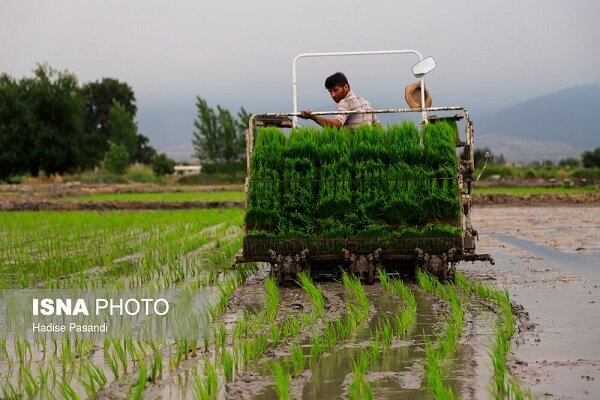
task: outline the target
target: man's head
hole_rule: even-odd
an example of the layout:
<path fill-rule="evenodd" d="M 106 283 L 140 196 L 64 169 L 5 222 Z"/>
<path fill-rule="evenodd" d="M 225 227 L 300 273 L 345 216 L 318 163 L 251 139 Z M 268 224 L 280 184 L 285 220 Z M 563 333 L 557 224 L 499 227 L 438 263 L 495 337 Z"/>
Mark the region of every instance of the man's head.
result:
<path fill-rule="evenodd" d="M 333 100 L 337 103 L 346 97 L 346 96 L 350 90 L 350 86 L 346 77 L 343 73 L 337 71 L 336 73 L 328 77 L 325 82 L 325 86 Z"/>

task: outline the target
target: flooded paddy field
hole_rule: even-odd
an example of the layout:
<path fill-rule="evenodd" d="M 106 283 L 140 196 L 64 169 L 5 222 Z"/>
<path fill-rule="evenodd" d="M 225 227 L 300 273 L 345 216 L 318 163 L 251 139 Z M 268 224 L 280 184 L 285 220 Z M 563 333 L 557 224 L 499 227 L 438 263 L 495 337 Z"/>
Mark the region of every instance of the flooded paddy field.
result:
<path fill-rule="evenodd" d="M 570 399 L 595 399 L 600 397 L 600 207 L 499 207 L 479 208 L 474 211 L 474 223 L 481 233 L 477 251 L 493 253 L 496 263 L 494 267 L 464 264 L 461 268 L 467 276 L 477 280 L 508 287 L 513 303 L 520 306 L 521 328 L 516 337 L 509 363 L 510 369 L 523 384 L 531 389 L 534 398 Z"/>
<path fill-rule="evenodd" d="M 185 288 L 210 299 L 199 313 L 205 314 L 209 327 L 194 339 L 62 341 L 38 339 L 25 346 L 3 337 L 0 342 L 0 398 L 199 399 L 224 398 L 236 399 L 329 398 L 422 399 L 447 398 L 481 399 L 526 397 L 529 390 L 533 398 L 591 399 L 600 397 L 600 232 L 600 207 L 493 207 L 474 210 L 474 224 L 481 234 L 477 252 L 493 254 L 497 265 L 460 264 L 461 280 L 454 285 L 441 285 L 410 273 L 385 276 L 373 285 L 362 285 L 349 276 L 303 278 L 295 287 L 276 287 L 265 264 L 231 267 L 232 256 L 242 243 L 241 210 L 198 210 L 190 222 L 183 211 L 136 211 L 127 224 L 85 220 L 78 226 L 60 213 L 36 215 L 21 223 L 5 224 L 0 232 L 4 291 L 35 287 L 80 288 L 114 284 L 141 288 L 159 283 L 169 288 Z M 504 344 L 498 338 L 511 332 L 506 315 L 506 303 L 515 328 Z M 502 302 L 505 287 L 513 304 Z M 41 268 L 42 275 L 30 273 L 31 268 Z M 59 259 L 55 263 L 41 262 L 46 258 Z"/>

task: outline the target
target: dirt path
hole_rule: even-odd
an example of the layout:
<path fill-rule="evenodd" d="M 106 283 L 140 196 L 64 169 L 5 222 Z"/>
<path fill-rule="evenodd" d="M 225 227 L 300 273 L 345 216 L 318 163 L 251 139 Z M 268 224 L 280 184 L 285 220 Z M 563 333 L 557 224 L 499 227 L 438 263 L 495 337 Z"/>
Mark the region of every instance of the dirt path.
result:
<path fill-rule="evenodd" d="M 530 387 L 535 398 L 570 399 L 595 399 L 600 397 L 600 207 L 495 207 L 474 209 L 474 224 L 481 234 L 477 252 L 491 253 L 497 262 L 494 267 L 463 263 L 460 268 L 470 277 L 508 287 L 513 301 L 524 308 L 520 312 L 522 321 L 509 366 L 514 374 L 525 386 Z"/>

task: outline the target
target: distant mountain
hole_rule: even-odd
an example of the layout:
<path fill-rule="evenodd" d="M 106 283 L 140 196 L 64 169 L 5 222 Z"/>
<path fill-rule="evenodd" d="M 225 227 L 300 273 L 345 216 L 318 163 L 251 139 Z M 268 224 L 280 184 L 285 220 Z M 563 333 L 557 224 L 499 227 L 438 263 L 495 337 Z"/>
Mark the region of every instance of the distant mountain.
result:
<path fill-rule="evenodd" d="M 600 146 L 600 125 L 598 118 L 600 111 L 600 84 L 568 88 L 529 100 L 499 111 L 480 121 L 475 121 L 477 147 L 488 145 L 497 154 L 503 152 L 507 159 L 513 161 L 523 161 L 546 158 L 557 159 L 569 156 L 578 156 L 581 151 Z"/>

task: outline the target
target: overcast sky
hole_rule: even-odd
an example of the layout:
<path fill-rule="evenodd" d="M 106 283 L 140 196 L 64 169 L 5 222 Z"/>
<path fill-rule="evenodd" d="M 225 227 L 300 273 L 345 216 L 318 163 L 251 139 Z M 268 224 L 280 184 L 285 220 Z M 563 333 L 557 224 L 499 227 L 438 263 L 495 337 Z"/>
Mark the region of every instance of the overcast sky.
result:
<path fill-rule="evenodd" d="M 195 95 L 203 97 L 212 105 L 220 104 L 235 110 L 242 106 L 254 112 L 291 111 L 291 61 L 296 54 L 305 52 L 414 49 L 435 57 L 438 67 L 426 78 L 435 105 L 463 105 L 483 112 L 568 87 L 600 83 L 600 23 L 600 0 L 411 1 L 276 1 L 129 1 L 125 0 L 17 1 L 0 0 L 0 72 L 19 78 L 30 74 L 37 63 L 46 62 L 54 68 L 74 72 L 82 83 L 111 76 L 131 84 L 137 96 L 139 126 L 159 147 L 170 143 L 167 137 L 191 137 Z M 345 71 L 355 92 L 369 99 L 376 108 L 404 107 L 403 87 L 412 81 L 410 66 L 418 60 L 413 56 L 385 56 L 376 58 L 307 59 L 300 61 L 298 79 L 300 108 L 335 109 L 323 87 L 323 78 L 336 71 Z M 172 133 L 164 124 L 164 120 L 173 122 Z"/>

